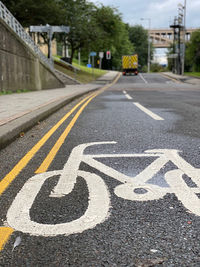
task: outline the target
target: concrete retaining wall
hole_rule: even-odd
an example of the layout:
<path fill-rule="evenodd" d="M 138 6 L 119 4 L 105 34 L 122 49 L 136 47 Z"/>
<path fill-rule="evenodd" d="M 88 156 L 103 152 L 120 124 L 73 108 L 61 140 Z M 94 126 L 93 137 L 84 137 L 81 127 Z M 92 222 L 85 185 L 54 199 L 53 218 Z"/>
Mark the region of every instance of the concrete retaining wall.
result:
<path fill-rule="evenodd" d="M 44 89 L 61 88 L 65 86 L 50 69 L 46 65 L 42 63 L 32 51 L 4 22 L 0 19 L 0 81 L 0 91 L 14 91 L 26 89 L 29 90 L 40 90 Z"/>

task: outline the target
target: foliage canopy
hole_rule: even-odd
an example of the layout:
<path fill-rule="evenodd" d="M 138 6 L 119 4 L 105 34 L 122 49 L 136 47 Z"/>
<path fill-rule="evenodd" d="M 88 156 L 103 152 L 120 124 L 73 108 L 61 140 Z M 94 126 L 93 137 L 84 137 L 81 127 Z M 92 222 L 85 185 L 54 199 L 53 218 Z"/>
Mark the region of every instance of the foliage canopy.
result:
<path fill-rule="evenodd" d="M 146 30 L 140 25 L 131 26 L 127 25 L 127 26 L 129 33 L 129 38 L 132 44 L 134 45 L 135 49 L 135 53 L 138 53 L 139 63 L 143 68 L 146 64 L 147 66 L 148 52 L 148 31 Z M 151 44 L 151 58 L 153 54 L 153 49 Z"/>
<path fill-rule="evenodd" d="M 65 25 L 70 26 L 70 33 L 66 35 L 58 36 L 55 38 L 66 40 L 70 47 L 71 53 L 71 60 L 79 49 L 81 49 L 81 54 L 86 60 L 90 51 L 111 51 L 112 55 L 112 64 L 114 68 L 119 68 L 121 65 L 121 59 L 122 55 L 127 54 L 138 53 L 141 65 L 147 64 L 147 53 L 148 39 L 147 32 L 140 26 L 131 27 L 122 21 L 121 15 L 117 9 L 109 6 L 100 5 L 96 5 L 86 0 L 20 0 L 16 1 L 12 0 L 1 0 L 25 28 L 31 25 L 44 25 L 48 24 L 53 25 Z"/>
<path fill-rule="evenodd" d="M 187 44 L 186 51 L 186 64 L 190 65 L 192 71 L 200 71 L 200 30 L 196 30 L 198 31 L 193 32 L 191 36 L 190 42 Z"/>

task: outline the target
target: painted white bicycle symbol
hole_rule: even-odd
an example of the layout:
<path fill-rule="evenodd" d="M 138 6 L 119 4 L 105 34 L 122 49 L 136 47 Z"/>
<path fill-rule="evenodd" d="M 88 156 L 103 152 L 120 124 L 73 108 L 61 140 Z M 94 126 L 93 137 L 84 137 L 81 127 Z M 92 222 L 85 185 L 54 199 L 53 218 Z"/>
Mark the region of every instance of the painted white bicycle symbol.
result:
<path fill-rule="evenodd" d="M 17 195 L 7 213 L 7 224 L 16 230 L 33 235 L 51 236 L 60 235 L 68 235 L 76 233 L 80 233 L 88 229 L 94 228 L 97 224 L 101 223 L 107 219 L 109 215 L 110 203 L 110 196 L 106 185 L 102 178 L 97 174 L 79 170 L 80 163 L 83 162 L 105 174 L 121 182 L 121 184 L 115 187 L 114 192 L 118 197 L 129 200 L 136 201 L 144 201 L 153 200 L 161 198 L 168 193 L 174 193 L 186 208 L 196 215 L 200 216 L 200 200 L 196 194 L 200 192 L 200 169 L 194 168 L 179 155 L 177 150 L 166 149 L 148 150 L 140 154 L 98 154 L 96 155 L 84 154 L 84 150 L 89 147 L 94 145 L 113 144 L 117 142 L 99 142 L 95 143 L 82 144 L 74 148 L 63 170 L 53 171 L 35 175 L 27 181 L 21 190 Z M 30 210 L 36 197 L 45 181 L 49 178 L 58 175 L 60 176 L 57 184 L 49 197 L 62 197 L 72 192 L 78 176 L 83 178 L 86 182 L 88 187 L 89 195 L 88 207 L 84 215 L 74 221 L 52 225 L 39 223 L 31 220 L 30 215 Z M 135 158 L 138 157 L 150 157 L 156 159 L 140 173 L 134 177 L 128 176 L 94 159 L 103 158 Z M 165 179 L 170 187 L 161 187 L 147 182 L 162 169 L 168 162 L 173 162 L 178 168 L 165 173 Z M 196 185 L 196 187 L 189 187 L 185 182 L 183 178 L 184 173 L 190 177 Z M 138 189 L 143 189 L 143 194 L 136 193 Z"/>

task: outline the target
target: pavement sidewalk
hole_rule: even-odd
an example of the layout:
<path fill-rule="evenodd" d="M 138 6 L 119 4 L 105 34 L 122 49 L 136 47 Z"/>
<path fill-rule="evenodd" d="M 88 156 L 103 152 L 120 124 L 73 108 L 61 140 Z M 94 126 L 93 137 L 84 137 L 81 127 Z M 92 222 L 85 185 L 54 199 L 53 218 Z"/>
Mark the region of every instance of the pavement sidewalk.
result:
<path fill-rule="evenodd" d="M 89 92 L 96 90 L 101 87 L 102 87 L 102 83 L 106 84 L 112 82 L 116 78 L 119 73 L 114 71 L 110 71 L 101 77 L 94 83 L 89 84 L 73 85 L 66 85 L 65 88 L 36 91 L 24 93 L 19 93 L 8 95 L 1 95 L 0 98 L 0 148 L 4 147 L 14 139 L 19 136 L 20 133 L 25 131 L 29 129 L 33 126 L 39 121 L 45 118 L 63 106 L 70 102 L 74 99 L 79 97 Z"/>
<path fill-rule="evenodd" d="M 182 82 L 195 85 L 199 85 L 199 89 L 200 87 L 200 78 L 191 77 L 191 76 L 182 75 L 178 75 L 171 72 L 163 72 L 162 74 L 168 77 L 176 80 Z"/>

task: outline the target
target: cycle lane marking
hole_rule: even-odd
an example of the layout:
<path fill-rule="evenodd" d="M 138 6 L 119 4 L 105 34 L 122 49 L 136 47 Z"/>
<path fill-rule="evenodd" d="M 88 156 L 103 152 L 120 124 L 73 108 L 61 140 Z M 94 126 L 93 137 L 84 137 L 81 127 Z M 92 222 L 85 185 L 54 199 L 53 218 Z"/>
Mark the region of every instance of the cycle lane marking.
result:
<path fill-rule="evenodd" d="M 105 221 L 108 215 L 110 206 L 110 201 L 109 192 L 104 182 L 100 177 L 95 174 L 88 173 L 80 170 L 77 174 L 81 177 L 85 179 L 88 188 L 89 194 L 89 198 L 87 210 L 85 212 L 81 217 L 73 221 L 68 222 L 64 223 L 54 224 L 44 224 L 36 222 L 31 220 L 29 213 L 33 203 L 43 184 L 47 179 L 55 175 L 61 175 L 68 176 L 64 171 L 53 171 L 51 172 L 37 174 L 28 180 L 23 187 L 18 193 L 8 211 L 7 216 L 7 222 L 11 227 L 24 233 L 29 233 L 30 235 L 43 236 L 69 235 L 82 232 L 86 230 L 94 228 L 96 225 Z M 67 186 L 67 180 L 63 185 L 63 186 Z"/>
<path fill-rule="evenodd" d="M 82 104 L 90 97 L 95 95 L 97 93 L 92 93 L 81 101 L 66 114 L 56 125 L 45 134 L 42 138 L 14 167 L 0 182 L 0 196 L 7 188 L 17 176 L 26 166 L 39 150 L 53 134 L 66 119 Z M 13 233 L 13 229 L 11 227 L 9 232 L 6 227 L 1 227 L 0 225 L 0 251 L 3 250 L 4 246 L 9 239 L 12 233 Z M 120 72 L 113 81 L 113 82 L 107 85 L 106 85 L 99 90 L 99 94 L 113 85 L 117 82 L 121 75 Z"/>
<path fill-rule="evenodd" d="M 26 166 L 39 150 L 47 141 L 59 127 L 62 123 L 64 123 L 71 114 L 83 103 L 95 93 L 92 93 L 81 101 L 76 105 L 58 122 L 38 141 L 33 147 L 14 167 L 0 182 L 0 197 L 8 187 L 17 176 Z M 0 251 L 1 251 L 6 243 L 9 239 L 14 230 L 11 228 L 5 227 L 1 227 L 0 225 Z"/>
<path fill-rule="evenodd" d="M 195 168 L 187 162 L 178 154 L 179 150 L 165 149 L 161 149 L 147 150 L 140 154 L 84 154 L 84 150 L 88 147 L 93 145 L 110 144 L 114 144 L 117 142 L 98 142 L 94 143 L 81 144 L 73 149 L 63 169 L 63 170 L 54 171 L 38 174 L 29 179 L 24 185 L 17 195 L 9 209 L 7 215 L 7 222 L 16 230 L 35 235 L 47 236 L 64 235 L 69 235 L 75 233 L 81 233 L 86 230 L 93 228 L 98 224 L 103 222 L 109 217 L 110 203 L 110 195 L 104 180 L 96 174 L 79 170 L 79 165 L 83 162 L 105 174 L 112 178 L 116 179 L 122 183 L 114 188 L 114 193 L 121 198 L 133 201 L 145 201 L 154 200 L 162 198 L 168 193 L 174 193 L 185 208 L 191 211 L 196 215 L 200 217 L 200 199 L 194 194 L 200 192 L 200 170 Z M 43 224 L 32 221 L 29 215 L 31 207 L 44 182 L 49 178 L 56 175 L 60 175 L 59 181 L 52 191 L 49 197 L 52 197 L 52 192 L 54 197 L 62 197 L 70 193 L 73 189 L 78 176 L 84 178 L 87 184 L 89 193 L 88 207 L 84 215 L 73 221 L 60 224 Z M 133 158 L 140 157 L 157 157 L 154 161 L 142 171 L 134 177 L 128 176 L 100 162 L 95 160 L 95 158 L 108 158 L 111 157 L 129 157 Z M 176 169 L 166 172 L 164 176 L 169 187 L 161 187 L 155 184 L 149 184 L 148 181 L 165 166 L 168 161 L 172 162 L 180 169 Z M 197 188 L 190 188 L 182 178 L 183 174 L 189 175 L 196 184 Z M 144 194 L 138 194 L 134 189 L 144 189 L 148 192 Z"/>
<path fill-rule="evenodd" d="M 31 150 L 27 152 L 27 153 L 14 167 L 0 182 L 0 195 L 5 191 L 10 184 L 16 177 L 26 166 L 29 162 L 39 150 L 47 141 L 59 127 L 69 117 L 77 108 L 89 98 L 92 96 L 90 95 L 89 95 L 81 101 L 74 107 L 54 126 L 36 143 Z"/>
<path fill-rule="evenodd" d="M 144 106 L 137 102 L 134 102 L 132 103 L 142 111 L 155 120 L 159 120 L 160 121 L 165 119 L 163 118 L 162 117 L 158 115 L 146 108 Z M 130 100 L 133 99 L 126 91 L 123 91 L 123 92 L 127 98 L 128 99 Z"/>
<path fill-rule="evenodd" d="M 15 171 L 16 176 L 13 175 L 12 180 L 8 183 L 8 187 L 10 184 L 16 177 L 20 172 L 28 163 L 35 154 L 44 144 L 57 129 L 77 108 L 89 98 L 90 102 L 96 95 L 97 94 L 92 94 L 92 98 L 91 95 L 90 95 L 81 101 L 69 112 L 53 127 L 53 131 L 52 129 L 44 136 L 44 140 L 43 138 L 34 146 L 32 150 L 28 152 L 24 158 L 14 167 L 13 171 L 10 172 L 14 173 Z M 9 231 L 4 227 L 0 227 L 1 231 L 0 232 L 0 251 L 2 250 L 6 242 L 4 237 L 6 237 L 6 240 L 8 240 L 13 232 L 15 230 Z M 80 115 L 80 109 L 81 111 L 85 108 L 85 104 L 83 104 L 83 105 L 76 114 L 74 118 L 78 117 L 77 116 L 77 114 Z M 7 187 L 7 180 L 5 180 L 3 184 L 4 186 L 4 183 Z M 68 126 L 68 131 L 70 131 L 72 127 Z M 2 188 L 0 186 L 0 188 L 1 190 Z M 89 101 L 85 102 L 88 103 L 88 102 Z M 7 188 L 6 186 L 5 190 Z"/>

